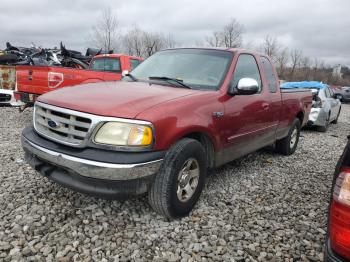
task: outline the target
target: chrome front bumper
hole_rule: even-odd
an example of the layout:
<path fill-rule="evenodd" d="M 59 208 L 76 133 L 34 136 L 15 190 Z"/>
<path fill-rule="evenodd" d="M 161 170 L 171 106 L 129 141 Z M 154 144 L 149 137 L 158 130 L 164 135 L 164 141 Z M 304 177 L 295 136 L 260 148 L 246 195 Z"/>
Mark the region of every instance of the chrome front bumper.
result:
<path fill-rule="evenodd" d="M 122 164 L 94 161 L 64 154 L 53 151 L 33 143 L 23 136 L 22 137 L 22 147 L 28 154 L 32 155 L 45 162 L 51 163 L 53 165 L 68 170 L 72 171 L 77 174 L 84 177 L 105 180 L 123 181 L 149 177 L 157 173 L 162 163 L 162 159 L 149 162 L 133 164 Z"/>

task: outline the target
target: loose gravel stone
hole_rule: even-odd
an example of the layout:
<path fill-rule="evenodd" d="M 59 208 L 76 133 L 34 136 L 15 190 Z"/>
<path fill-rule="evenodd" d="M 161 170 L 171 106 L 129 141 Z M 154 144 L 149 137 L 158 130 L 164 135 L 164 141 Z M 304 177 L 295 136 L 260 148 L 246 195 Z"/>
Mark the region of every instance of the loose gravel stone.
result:
<path fill-rule="evenodd" d="M 151 210 L 145 197 L 136 198 L 125 201 L 110 201 L 92 198 L 63 188 L 41 176 L 25 163 L 20 143 L 20 133 L 24 127 L 31 124 L 32 111 L 28 109 L 23 113 L 19 113 L 17 108 L 1 107 L 0 136 L 0 260 L 9 261 L 188 261 L 321 261 L 326 230 L 328 204 L 334 167 L 343 149 L 350 127 L 350 105 L 343 105 L 338 125 L 331 125 L 327 133 L 321 133 L 314 130 L 303 130 L 296 154 L 287 157 L 279 155 L 268 149 L 261 150 L 230 163 L 211 173 L 199 202 L 194 210 L 189 216 L 179 220 L 168 221 Z"/>

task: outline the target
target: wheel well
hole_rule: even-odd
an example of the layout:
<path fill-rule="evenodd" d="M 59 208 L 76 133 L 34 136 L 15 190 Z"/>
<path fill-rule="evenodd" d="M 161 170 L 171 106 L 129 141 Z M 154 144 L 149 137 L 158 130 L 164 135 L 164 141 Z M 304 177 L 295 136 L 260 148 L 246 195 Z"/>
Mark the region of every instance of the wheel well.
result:
<path fill-rule="evenodd" d="M 300 120 L 300 124 L 302 125 L 304 118 L 304 113 L 300 111 L 297 115 L 296 117 Z"/>
<path fill-rule="evenodd" d="M 207 159 L 208 167 L 209 168 L 215 167 L 214 166 L 214 147 L 212 142 L 209 136 L 203 133 L 199 132 L 196 132 L 185 135 L 183 138 L 191 138 L 196 140 L 202 144 L 205 150 Z"/>

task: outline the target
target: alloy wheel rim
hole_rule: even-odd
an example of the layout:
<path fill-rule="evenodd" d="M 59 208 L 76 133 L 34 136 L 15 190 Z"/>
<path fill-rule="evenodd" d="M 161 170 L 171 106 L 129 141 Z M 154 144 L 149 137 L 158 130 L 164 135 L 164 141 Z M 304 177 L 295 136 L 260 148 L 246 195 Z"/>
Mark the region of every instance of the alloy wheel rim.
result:
<path fill-rule="evenodd" d="M 186 161 L 185 162 L 180 171 L 178 175 L 178 180 L 177 195 L 178 199 L 182 202 L 186 202 L 192 197 L 196 190 L 198 185 L 200 172 L 199 165 L 197 160 L 193 158 L 191 158 Z"/>
<path fill-rule="evenodd" d="M 290 145 L 291 150 L 295 145 L 297 141 L 297 132 L 298 134 L 297 128 L 294 128 L 292 134 L 291 133 Z"/>

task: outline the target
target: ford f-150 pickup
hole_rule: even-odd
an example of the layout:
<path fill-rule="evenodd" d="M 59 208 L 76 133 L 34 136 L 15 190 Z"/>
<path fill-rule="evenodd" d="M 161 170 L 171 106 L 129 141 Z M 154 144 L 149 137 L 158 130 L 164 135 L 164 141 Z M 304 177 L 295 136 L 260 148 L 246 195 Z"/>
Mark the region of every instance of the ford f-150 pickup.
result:
<path fill-rule="evenodd" d="M 15 95 L 16 99 L 26 104 L 25 106 L 32 105 L 38 96 L 45 93 L 59 88 L 76 85 L 84 83 L 89 83 L 105 81 L 122 80 L 122 71 L 130 71 L 135 68 L 143 59 L 139 57 L 117 54 L 104 54 L 102 55 L 98 55 L 93 58 L 89 66 L 89 69 L 80 69 L 51 66 L 16 66 L 16 88 Z"/>
<path fill-rule="evenodd" d="M 160 51 L 146 60 L 119 82 L 109 82 L 91 83 L 50 92 L 39 97 L 34 107 L 33 126 L 26 127 L 22 133 L 22 142 L 27 162 L 44 176 L 64 186 L 83 193 L 106 198 L 121 198 L 148 193 L 149 204 L 158 212 L 169 218 L 185 216 L 191 211 L 199 198 L 204 184 L 208 169 L 217 167 L 264 147 L 274 144 L 277 151 L 285 155 L 293 154 L 297 147 L 301 127 L 306 124 L 312 103 L 312 93 L 308 90 L 290 90 L 281 92 L 274 66 L 266 55 L 238 49 L 179 48 Z"/>

